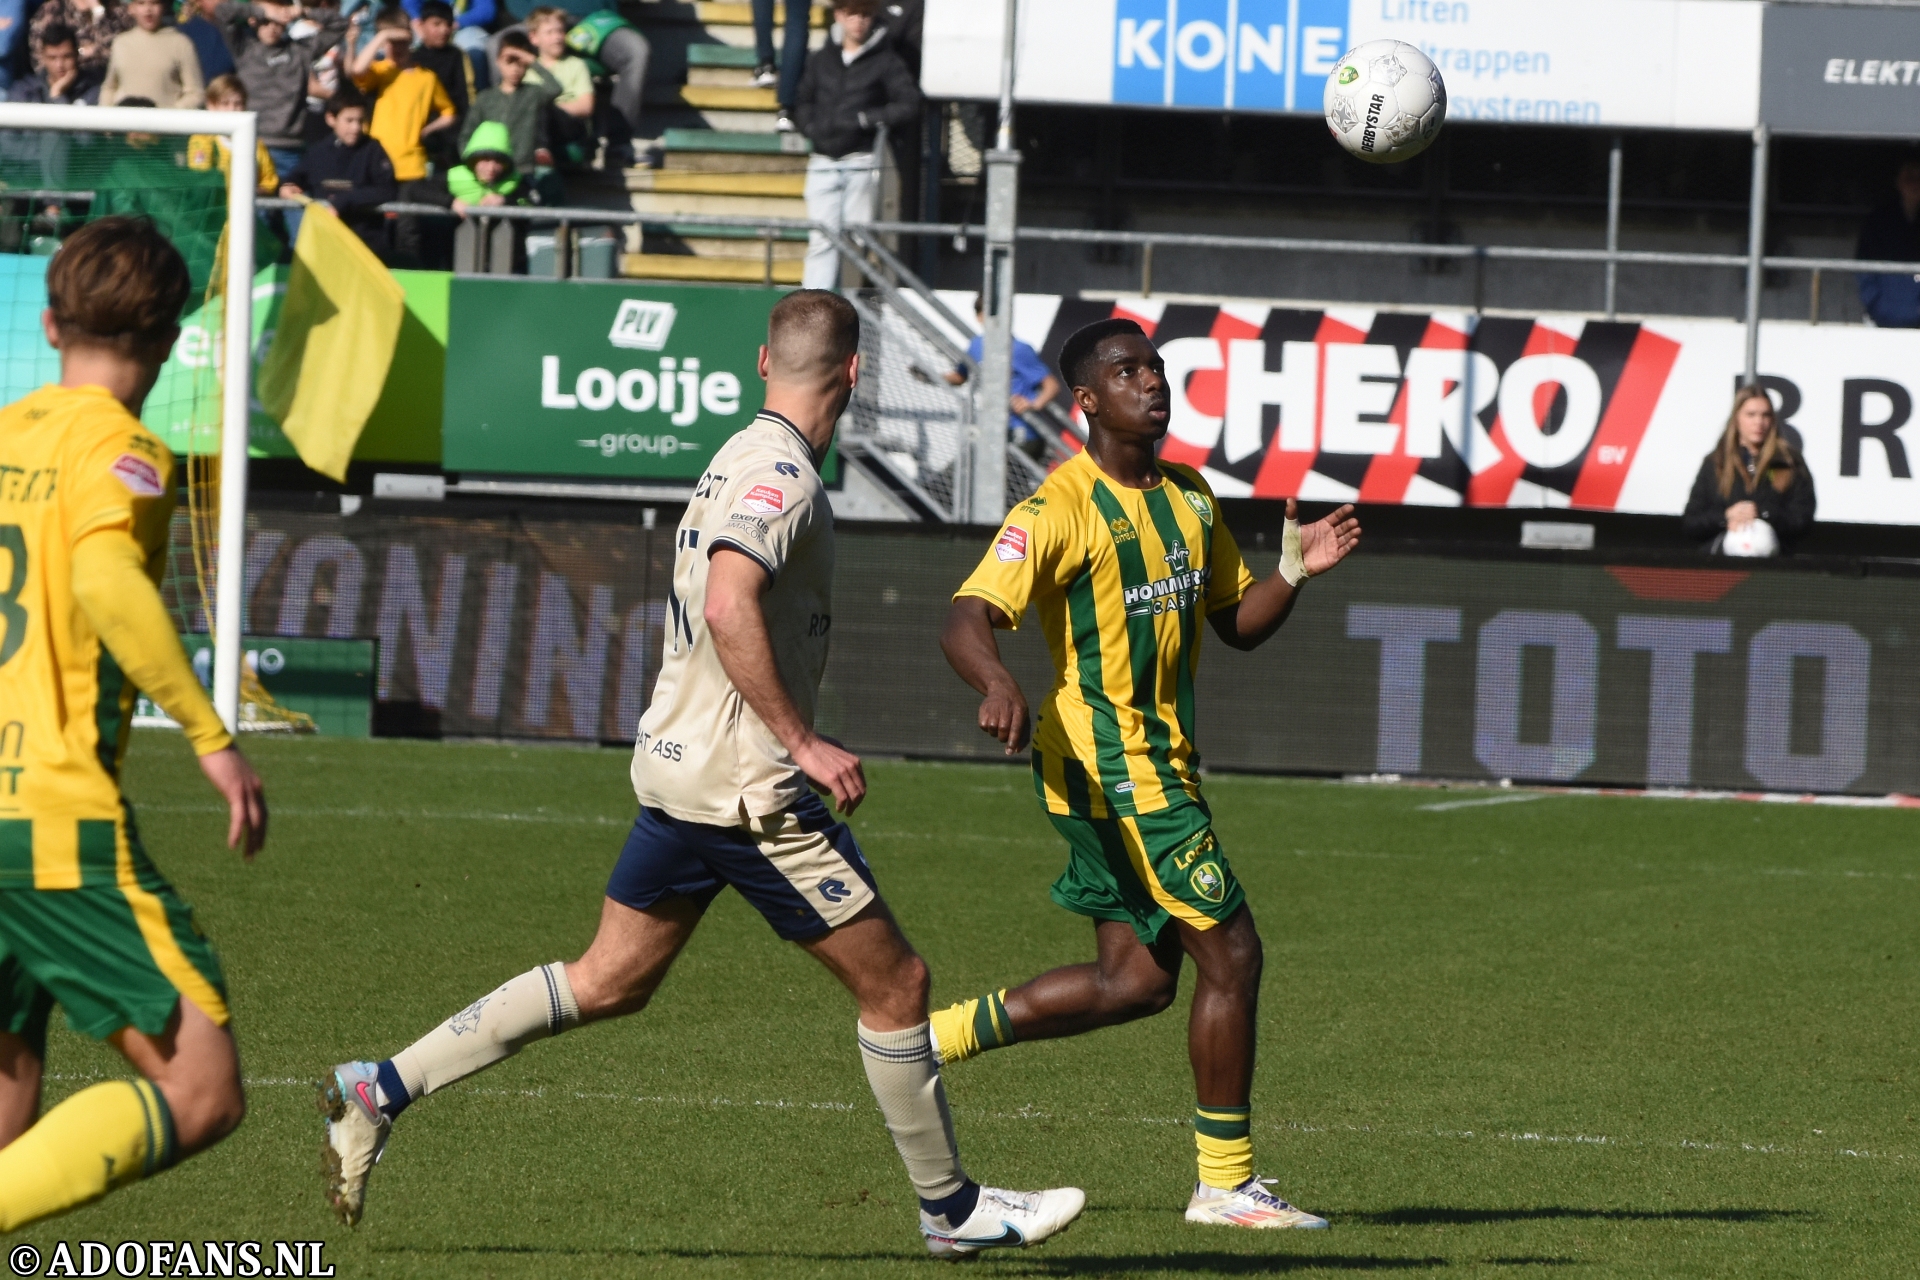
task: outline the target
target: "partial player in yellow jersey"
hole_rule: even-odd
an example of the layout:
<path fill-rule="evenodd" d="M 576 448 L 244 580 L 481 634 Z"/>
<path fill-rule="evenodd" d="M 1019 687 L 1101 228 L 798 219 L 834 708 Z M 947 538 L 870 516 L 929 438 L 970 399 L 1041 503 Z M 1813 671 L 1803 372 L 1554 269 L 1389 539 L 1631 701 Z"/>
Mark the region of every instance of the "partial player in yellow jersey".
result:
<path fill-rule="evenodd" d="M 1260 1228 L 1322 1228 L 1327 1222 L 1274 1196 L 1254 1173 L 1249 1116 L 1262 950 L 1251 912 L 1213 829 L 1200 784 L 1192 694 L 1204 618 L 1229 647 L 1250 651 L 1272 636 L 1288 617 L 1307 578 L 1335 567 L 1357 544 L 1361 532 L 1349 506 L 1304 528 L 1289 501 L 1279 571 L 1261 583 L 1248 571 L 1207 484 L 1192 468 L 1158 462 L 1154 449 L 1169 427 L 1170 391 L 1160 356 L 1137 324 L 1117 319 L 1091 324 L 1068 337 L 1059 367 L 1089 425 L 1088 446 L 1010 515 L 985 558 L 955 597 L 941 644 L 955 670 L 984 697 L 978 723 L 1013 754 L 1031 745 L 1036 791 L 1070 850 L 1067 869 L 1051 889 L 1057 904 L 1094 920 L 1098 958 L 932 1014 L 931 1026 L 943 1063 L 1022 1041 L 1068 1036 L 1153 1015 L 1172 1004 L 1184 956 L 1192 956 L 1198 974 L 1189 1031 L 1199 1178 L 1185 1214 L 1190 1222 Z M 993 630 L 1017 627 L 1030 604 L 1038 614 L 1058 675 L 1030 733 L 1027 699 L 1000 658 Z"/>
<path fill-rule="evenodd" d="M 45 337 L 60 353 L 61 379 L 0 411 L 0 1148 L 0 1232 L 84 1204 L 217 1142 L 242 1120 L 245 1104 L 220 963 L 185 903 L 147 858 L 118 782 L 136 691 L 144 691 L 182 724 L 208 778 L 230 806 L 229 844 L 250 858 L 265 840 L 266 812 L 260 781 L 238 751 L 195 679 L 157 589 L 175 498 L 174 459 L 136 416 L 174 342 L 189 290 L 188 267 L 173 245 L 147 220 L 114 216 L 72 234 L 48 266 Z M 72 1095 L 38 1120 L 46 1028 L 55 1003 L 76 1032 L 110 1042 L 144 1078 L 95 1084 Z"/>

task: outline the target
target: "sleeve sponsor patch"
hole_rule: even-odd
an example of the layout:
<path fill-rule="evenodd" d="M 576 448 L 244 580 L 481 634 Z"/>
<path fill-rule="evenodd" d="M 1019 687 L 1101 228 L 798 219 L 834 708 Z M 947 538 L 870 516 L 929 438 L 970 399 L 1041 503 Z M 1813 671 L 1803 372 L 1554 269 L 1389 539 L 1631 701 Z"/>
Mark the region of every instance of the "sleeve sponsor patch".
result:
<path fill-rule="evenodd" d="M 1007 525 L 994 545 L 994 552 L 998 559 L 1004 562 L 1024 561 L 1027 557 L 1029 537 L 1026 530 L 1018 526 Z"/>
<path fill-rule="evenodd" d="M 761 515 L 773 515 L 783 511 L 785 504 L 784 490 L 771 485 L 759 484 L 749 489 L 740 499 L 741 505 Z"/>
<path fill-rule="evenodd" d="M 129 453 L 122 453 L 111 465 L 111 471 L 130 492 L 143 497 L 157 497 L 165 492 L 159 470 L 152 462 Z"/>

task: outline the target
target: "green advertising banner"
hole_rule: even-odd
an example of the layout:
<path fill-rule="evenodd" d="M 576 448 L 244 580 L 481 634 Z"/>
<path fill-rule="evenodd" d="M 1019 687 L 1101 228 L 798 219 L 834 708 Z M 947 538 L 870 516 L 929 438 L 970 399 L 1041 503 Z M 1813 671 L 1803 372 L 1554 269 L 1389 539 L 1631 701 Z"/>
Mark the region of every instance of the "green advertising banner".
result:
<path fill-rule="evenodd" d="M 724 441 L 751 420 L 761 401 L 756 362 L 771 310 L 784 291 L 757 287 L 457 277 L 451 287 L 443 424 L 443 466 L 450 471 L 613 479 L 694 480 Z"/>

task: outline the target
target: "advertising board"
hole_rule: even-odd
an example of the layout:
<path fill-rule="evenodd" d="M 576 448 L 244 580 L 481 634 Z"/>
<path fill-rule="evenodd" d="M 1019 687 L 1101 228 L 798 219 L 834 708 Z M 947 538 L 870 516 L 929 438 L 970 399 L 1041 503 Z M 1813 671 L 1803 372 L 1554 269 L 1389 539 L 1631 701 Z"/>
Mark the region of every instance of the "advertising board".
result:
<path fill-rule="evenodd" d="M 1744 326 L 1719 320 L 1598 321 L 1566 316 L 1502 317 L 1339 308 L 1304 310 L 1249 304 L 1193 305 L 1138 298 L 1111 301 L 1022 295 L 1015 304 L 1015 332 L 1051 363 L 1074 328 L 1111 315 L 1136 319 L 1159 346 L 1173 384 L 1173 416 L 1163 456 L 1200 467 L 1223 496 L 1320 499 L 1444 506 L 1551 507 L 1680 515 L 1702 460 L 1720 439 L 1744 365 Z M 1920 380 L 1920 331 L 1770 321 L 1761 328 L 1760 373 L 1814 477 L 1821 520 L 1920 525 L 1920 422 L 1913 417 Z"/>
<path fill-rule="evenodd" d="M 452 282 L 443 423 L 443 465 L 450 471 L 619 479 L 697 479 L 719 445 L 753 418 L 761 403 L 757 361 L 771 309 L 783 293 L 770 288 L 458 277 Z"/>
<path fill-rule="evenodd" d="M 1760 117 L 1781 132 L 1868 137 L 1912 137 L 1916 131 L 1916 107 L 1920 105 L 1920 9 L 1890 6 L 1871 7 L 1768 5 L 1765 14 Z"/>
<path fill-rule="evenodd" d="M 1337 572 L 1317 580 L 1278 637 L 1250 654 L 1205 641 L 1196 688 L 1198 740 L 1211 768 L 1329 773 L 1393 773 L 1599 785 L 1689 786 L 1819 792 L 1920 792 L 1920 577 L 1809 572 L 1788 562 L 1694 568 L 1476 560 L 1373 552 L 1364 548 Z M 658 673 L 669 613 L 674 528 L 605 521 L 550 522 L 360 513 L 353 516 L 260 510 L 248 547 L 250 614 L 262 637 L 376 637 L 378 724 L 410 733 L 630 741 Z M 989 548 L 991 530 L 839 531 L 830 659 L 819 703 L 819 728 L 863 752 L 1000 759 L 1001 747 L 977 729 L 977 697 L 948 668 L 938 644 L 951 593 Z M 1006 661 L 1035 706 L 1053 677 L 1041 629 L 1030 625 L 1001 638 Z M 1245 551 L 1257 575 L 1274 572 L 1275 551 L 1254 542 Z"/>
<path fill-rule="evenodd" d="M 1761 58 L 1761 5 L 1720 0 L 1614 0 L 1601 6 L 1569 0 L 1022 0 L 1015 91 L 1019 101 L 1321 113 L 1325 78 L 1345 50 L 1371 39 L 1394 38 L 1419 47 L 1440 67 L 1450 93 L 1449 119 L 1528 123 L 1747 130 L 1756 122 Z M 996 98 L 1004 27 L 1000 7 L 967 0 L 928 0 L 922 84 L 929 97 Z"/>

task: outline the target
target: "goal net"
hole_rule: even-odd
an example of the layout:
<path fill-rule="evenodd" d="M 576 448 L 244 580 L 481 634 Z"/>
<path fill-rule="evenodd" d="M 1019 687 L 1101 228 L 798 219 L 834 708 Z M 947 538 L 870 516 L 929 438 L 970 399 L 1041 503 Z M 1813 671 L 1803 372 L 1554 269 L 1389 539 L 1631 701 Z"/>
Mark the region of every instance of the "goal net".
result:
<path fill-rule="evenodd" d="M 0 321 L 8 325 L 0 356 L 0 403 L 10 402 L 59 376 L 59 360 L 40 332 L 47 265 L 65 237 L 90 220 L 112 215 L 147 216 L 180 249 L 193 282 L 179 340 L 142 410 L 142 419 L 179 457 L 186 498 L 175 518 L 163 591 L 182 631 L 208 633 L 215 651 L 208 675 L 217 709 L 231 729 L 311 729 L 309 718 L 279 707 L 244 663 L 244 539 L 250 397 L 253 275 L 256 262 L 277 259 L 281 246 L 271 230 L 255 223 L 256 137 L 251 113 L 0 104 Z"/>

